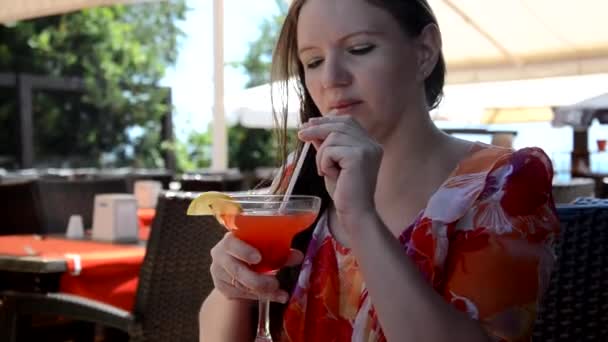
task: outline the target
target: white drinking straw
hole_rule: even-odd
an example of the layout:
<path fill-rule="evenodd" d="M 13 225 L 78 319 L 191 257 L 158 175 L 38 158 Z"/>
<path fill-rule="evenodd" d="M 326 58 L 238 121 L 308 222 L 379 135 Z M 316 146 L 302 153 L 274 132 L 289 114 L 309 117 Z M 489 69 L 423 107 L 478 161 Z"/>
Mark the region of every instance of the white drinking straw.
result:
<path fill-rule="evenodd" d="M 303 147 L 294 169 L 287 188 L 282 202 L 280 207 L 279 212 L 283 212 L 288 202 L 289 197 L 290 197 L 296 182 L 305 159 L 311 144 L 310 142 L 306 142 Z"/>

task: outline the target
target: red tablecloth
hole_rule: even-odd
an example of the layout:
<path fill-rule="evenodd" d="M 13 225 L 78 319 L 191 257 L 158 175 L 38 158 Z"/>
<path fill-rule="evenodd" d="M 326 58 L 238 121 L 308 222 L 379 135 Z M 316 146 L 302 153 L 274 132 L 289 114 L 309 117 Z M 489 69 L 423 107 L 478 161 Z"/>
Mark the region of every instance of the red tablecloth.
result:
<path fill-rule="evenodd" d="M 69 271 L 61 276 L 60 292 L 78 295 L 110 304 L 129 311 L 133 308 L 139 273 L 145 254 L 145 248 L 138 246 L 134 246 L 48 237 L 42 239 L 38 236 L 26 235 L 19 236 L 0 236 L 0 254 L 18 256 L 35 255 L 48 258 L 65 257 Z"/>

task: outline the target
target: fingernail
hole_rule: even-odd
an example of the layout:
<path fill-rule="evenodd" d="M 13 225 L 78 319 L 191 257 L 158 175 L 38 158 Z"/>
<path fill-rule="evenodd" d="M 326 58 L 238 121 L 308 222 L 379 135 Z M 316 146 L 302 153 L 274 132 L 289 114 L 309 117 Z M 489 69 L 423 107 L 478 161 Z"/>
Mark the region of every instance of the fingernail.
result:
<path fill-rule="evenodd" d="M 279 295 L 277 298 L 278 302 L 282 303 L 283 304 L 287 303 L 288 299 L 288 295 L 283 293 L 284 294 Z"/>
<path fill-rule="evenodd" d="M 321 120 L 321 117 L 312 117 L 314 118 L 310 118 L 308 122 L 306 122 L 310 125 L 313 125 L 317 123 Z"/>
<path fill-rule="evenodd" d="M 261 257 L 260 255 L 256 253 L 252 253 L 249 258 L 252 263 L 256 264 L 260 262 Z"/>

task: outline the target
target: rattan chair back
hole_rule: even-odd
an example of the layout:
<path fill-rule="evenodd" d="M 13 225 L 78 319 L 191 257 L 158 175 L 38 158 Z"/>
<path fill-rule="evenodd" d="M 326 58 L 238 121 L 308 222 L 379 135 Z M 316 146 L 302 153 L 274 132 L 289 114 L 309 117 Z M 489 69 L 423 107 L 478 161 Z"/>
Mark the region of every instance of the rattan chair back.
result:
<path fill-rule="evenodd" d="M 593 205 L 564 205 L 558 207 L 558 213 L 561 224 L 561 230 L 556 252 L 558 258 L 554 268 L 548 289 L 543 298 L 534 334 L 534 340 L 546 342 L 561 341 L 608 341 L 608 204 L 600 203 Z"/>
<path fill-rule="evenodd" d="M 135 318 L 142 330 L 143 341 L 198 341 L 198 314 L 203 301 L 213 288 L 213 284 L 209 272 L 211 262 L 210 249 L 225 235 L 225 229 L 211 216 L 187 216 L 186 211 L 190 202 L 194 197 L 193 193 L 175 192 L 164 192 L 159 197 L 156 216 L 153 223 L 145 257 L 140 274 L 139 284 L 134 311 Z"/>

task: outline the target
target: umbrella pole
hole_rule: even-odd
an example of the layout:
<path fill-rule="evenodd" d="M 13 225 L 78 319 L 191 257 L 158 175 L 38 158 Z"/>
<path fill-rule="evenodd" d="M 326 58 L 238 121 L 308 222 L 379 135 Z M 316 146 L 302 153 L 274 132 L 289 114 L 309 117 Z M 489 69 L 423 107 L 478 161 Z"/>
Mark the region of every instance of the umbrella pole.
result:
<path fill-rule="evenodd" d="M 572 177 L 587 177 L 591 174 L 590 165 L 590 156 L 588 146 L 588 129 L 573 129 L 573 150 L 571 153 L 571 173 Z"/>

